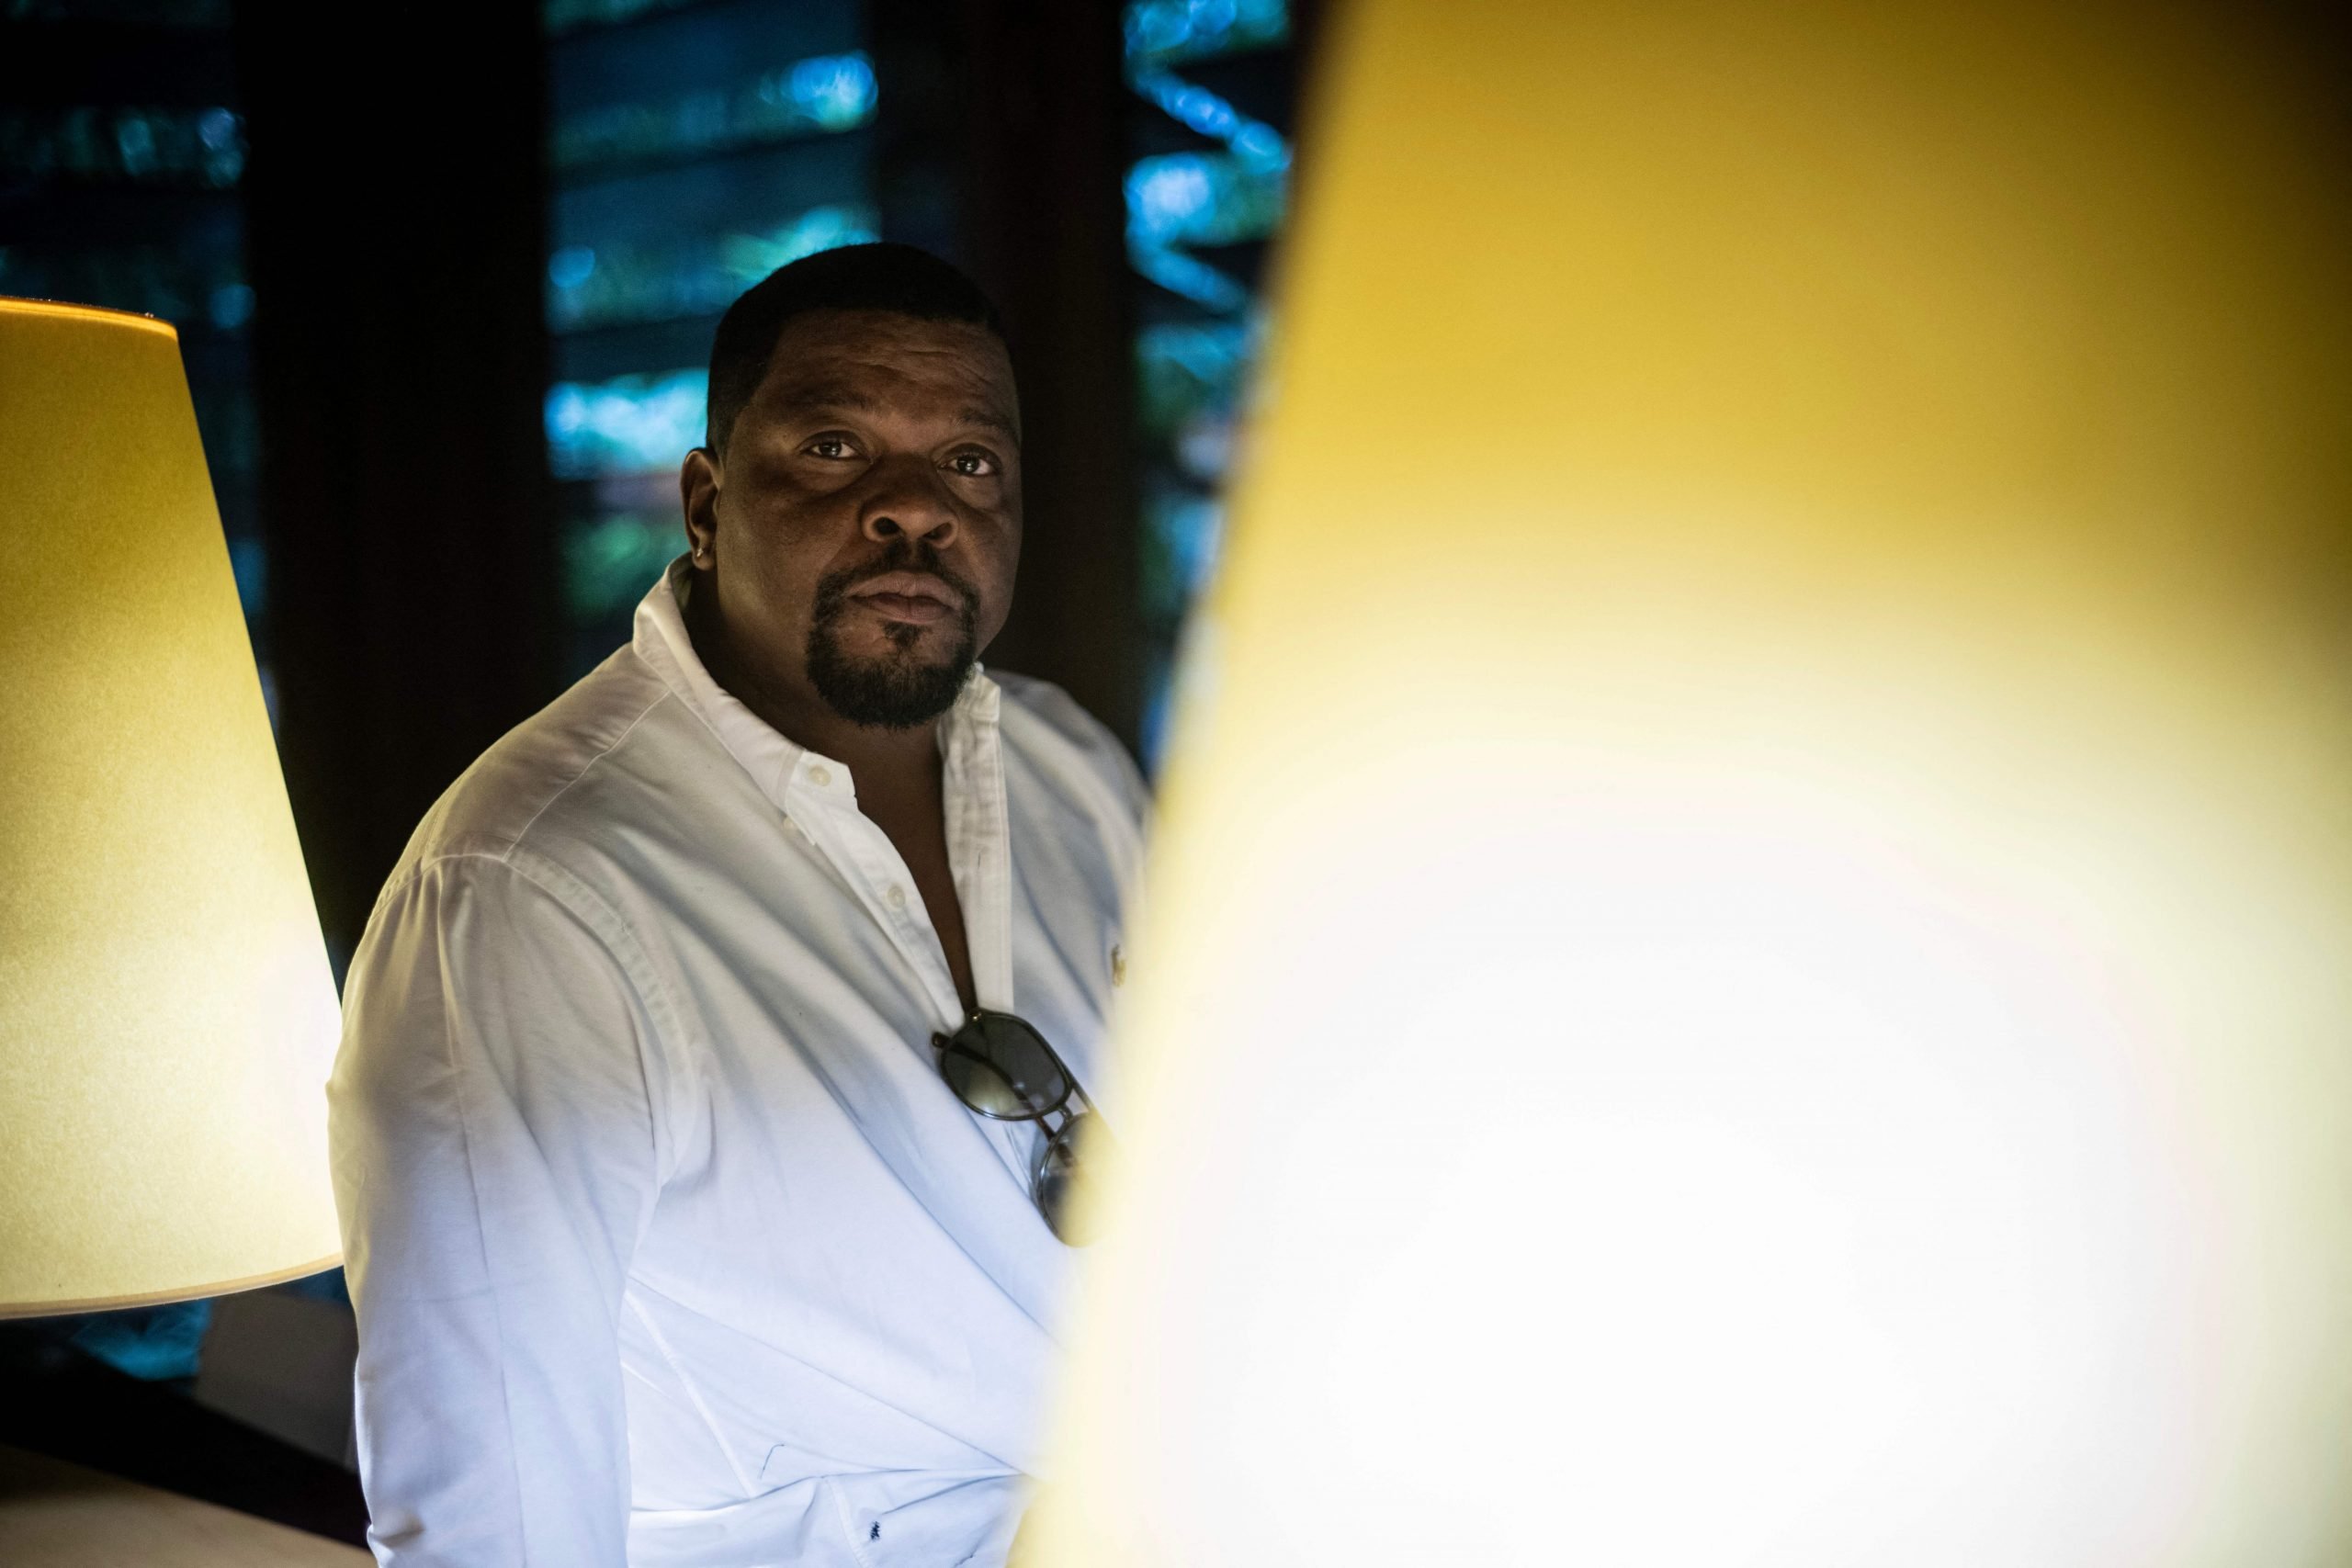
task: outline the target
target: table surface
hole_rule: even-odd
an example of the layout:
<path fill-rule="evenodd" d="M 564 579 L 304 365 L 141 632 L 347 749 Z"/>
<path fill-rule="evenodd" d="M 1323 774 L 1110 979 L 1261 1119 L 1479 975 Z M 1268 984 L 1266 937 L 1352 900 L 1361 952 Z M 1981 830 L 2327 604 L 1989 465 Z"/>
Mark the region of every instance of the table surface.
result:
<path fill-rule="evenodd" d="M 0 1562 L 10 1568 L 356 1568 L 373 1560 L 362 1550 L 215 1506 L 19 1450 L 0 1446 Z"/>

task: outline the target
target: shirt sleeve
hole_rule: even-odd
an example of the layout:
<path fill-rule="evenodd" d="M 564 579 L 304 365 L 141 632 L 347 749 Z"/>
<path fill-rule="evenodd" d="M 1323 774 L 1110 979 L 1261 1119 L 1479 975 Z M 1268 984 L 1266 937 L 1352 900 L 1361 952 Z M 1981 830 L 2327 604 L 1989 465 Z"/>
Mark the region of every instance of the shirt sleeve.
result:
<path fill-rule="evenodd" d="M 604 936 L 544 885 L 503 858 L 459 855 L 424 865 L 380 901 L 345 984 L 345 1032 L 329 1087 L 333 1166 L 359 1339 L 356 1382 L 357 1444 L 376 1556 L 390 1568 L 623 1568 L 629 1495 L 628 1456 L 616 1329 L 624 1277 L 658 1188 L 652 1019 Z"/>

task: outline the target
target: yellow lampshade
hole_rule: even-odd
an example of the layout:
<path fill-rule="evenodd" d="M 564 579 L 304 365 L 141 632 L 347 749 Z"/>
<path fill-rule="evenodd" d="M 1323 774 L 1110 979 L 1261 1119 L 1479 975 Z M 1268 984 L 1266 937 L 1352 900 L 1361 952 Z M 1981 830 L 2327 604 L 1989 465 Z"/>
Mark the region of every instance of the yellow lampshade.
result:
<path fill-rule="evenodd" d="M 1086 1275 L 1072 1379 L 1037 1534 L 1060 1568 L 1345 1563 L 2165 1565 L 2352 1562 L 2352 196 L 2334 59 L 2278 7 L 1362 0 L 1337 13 L 1269 381 L 1205 632 L 1193 646 L 1124 1016 L 1123 1171 Z"/>
<path fill-rule="evenodd" d="M 0 1314 L 20 1315 L 187 1299 L 334 1267 L 340 1248 L 326 1163 L 323 1087 L 338 1032 L 337 1005 L 172 328 L 152 320 L 74 307 L 0 299 L 0 572 L 10 604 L 0 622 Z"/>

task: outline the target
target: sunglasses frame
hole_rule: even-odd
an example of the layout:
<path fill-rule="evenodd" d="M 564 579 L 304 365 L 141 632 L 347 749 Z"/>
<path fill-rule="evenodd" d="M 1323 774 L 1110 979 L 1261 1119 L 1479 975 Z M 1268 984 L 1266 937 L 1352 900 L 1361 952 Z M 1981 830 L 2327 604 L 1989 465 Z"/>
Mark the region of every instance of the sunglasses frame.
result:
<path fill-rule="evenodd" d="M 1044 1138 L 1031 1173 L 1031 1197 L 1050 1228 L 1060 1237 L 1059 1215 L 1043 1196 L 1046 1171 L 1056 1150 L 1060 1151 L 1069 1170 L 1075 1172 L 1080 1163 L 1072 1133 L 1081 1120 L 1097 1112 L 1075 1075 L 1037 1028 L 1015 1014 L 976 1008 L 952 1035 L 934 1032 L 932 1038 L 943 1079 L 959 1102 L 974 1112 L 996 1121 L 1037 1122 Z M 985 1050 L 989 1021 L 1011 1024 L 1027 1035 L 1060 1076 L 1064 1089 L 1050 1103 L 1039 1106 L 1009 1071 Z M 999 1112 L 971 1102 L 946 1074 L 949 1057 L 959 1056 L 989 1069 L 1029 1108 L 1018 1114 Z M 967 1034 L 980 1043 L 979 1046 L 965 1043 Z M 1074 1096 L 1080 1109 L 1069 1109 Z M 1059 1114 L 1058 1123 L 1047 1119 Z"/>

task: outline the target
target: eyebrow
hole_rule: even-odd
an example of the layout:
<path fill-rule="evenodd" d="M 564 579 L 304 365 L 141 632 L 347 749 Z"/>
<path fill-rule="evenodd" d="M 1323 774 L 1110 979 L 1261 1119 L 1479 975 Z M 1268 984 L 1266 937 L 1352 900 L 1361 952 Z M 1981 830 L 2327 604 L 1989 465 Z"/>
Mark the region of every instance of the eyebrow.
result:
<path fill-rule="evenodd" d="M 961 423 L 997 432 L 1017 446 L 1021 439 L 1019 430 L 1003 416 L 978 406 L 968 406 L 959 411 L 958 418 Z"/>
<path fill-rule="evenodd" d="M 890 404 L 842 382 L 820 382 L 789 389 L 777 400 L 784 408 L 801 412 L 828 409 L 839 409 L 868 413 L 885 413 L 890 411 Z M 998 432 L 1017 446 L 1022 438 L 1016 426 L 1003 415 L 978 404 L 967 404 L 956 411 L 956 422 Z"/>

